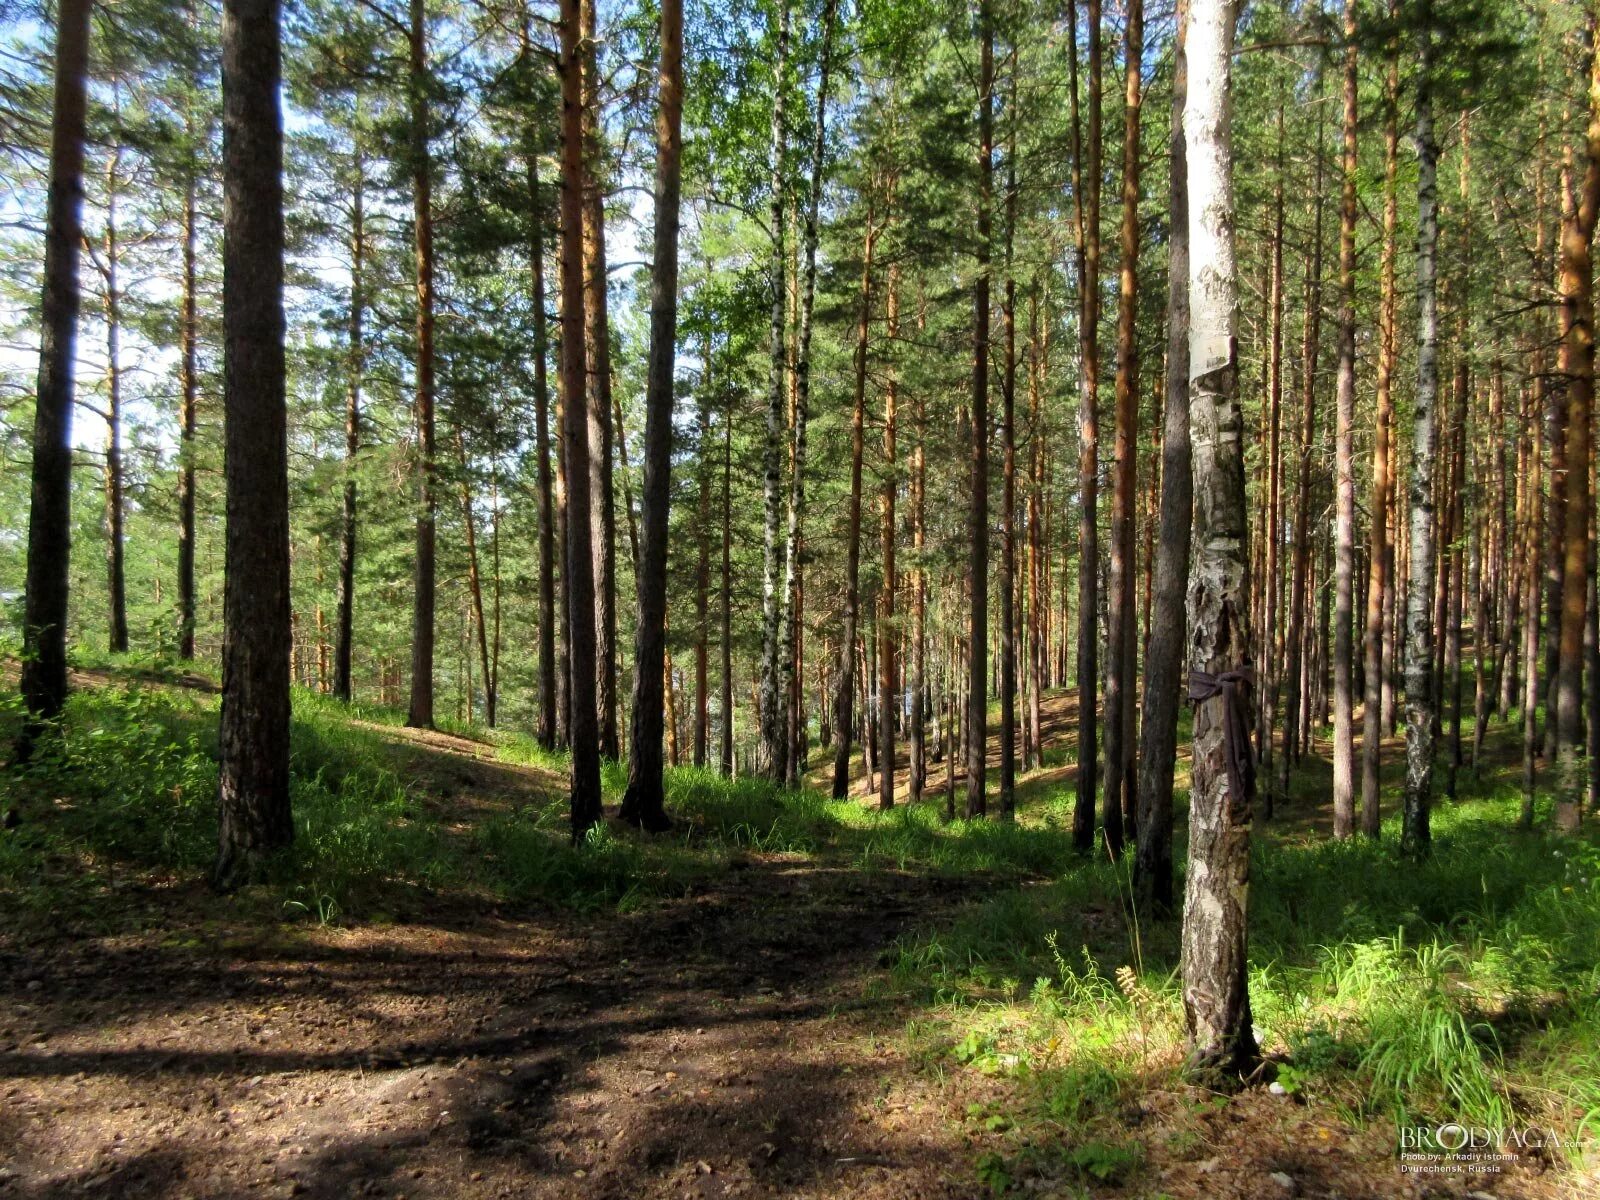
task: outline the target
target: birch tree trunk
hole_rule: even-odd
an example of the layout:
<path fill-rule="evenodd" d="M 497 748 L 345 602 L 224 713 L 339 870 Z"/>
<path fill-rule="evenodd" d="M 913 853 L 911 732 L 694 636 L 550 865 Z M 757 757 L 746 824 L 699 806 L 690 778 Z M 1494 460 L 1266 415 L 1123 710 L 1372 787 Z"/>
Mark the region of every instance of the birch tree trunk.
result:
<path fill-rule="evenodd" d="M 1420 37 L 1415 133 L 1418 161 L 1417 303 L 1418 307 L 1417 361 L 1418 379 L 1415 399 L 1410 490 L 1410 555 L 1406 597 L 1405 650 L 1406 763 L 1401 838 L 1402 851 L 1413 857 L 1425 857 L 1430 850 L 1430 814 L 1434 745 L 1433 645 L 1434 523 L 1434 472 L 1438 370 L 1437 246 L 1438 242 L 1437 187 L 1438 148 L 1434 135 L 1431 92 L 1432 32 L 1425 26 Z"/>
<path fill-rule="evenodd" d="M 1193 0 L 1188 33 L 1188 91 L 1184 125 L 1189 181 L 1190 281 L 1190 382 L 1195 512 L 1194 551 L 1188 595 L 1192 670 L 1213 677 L 1245 667 L 1248 648 L 1247 508 L 1243 454 L 1243 420 L 1237 396 L 1237 293 L 1230 128 L 1230 80 L 1235 14 L 1231 0 Z M 1200 1076 L 1238 1077 L 1250 1071 L 1257 1057 L 1247 985 L 1247 920 L 1253 775 L 1229 765 L 1250 758 L 1243 713 L 1229 713 L 1230 689 L 1220 688 L 1195 711 L 1189 857 L 1181 956 L 1189 1071 Z"/>
<path fill-rule="evenodd" d="M 539 744 L 551 749 L 557 742 L 557 713 L 556 592 L 555 585 L 557 538 L 551 459 L 550 400 L 547 371 L 547 333 L 543 207 L 538 169 L 538 143 L 532 121 L 525 134 L 530 237 L 529 256 L 531 297 L 534 310 L 533 351 L 539 580 L 539 656 L 537 698 Z M 525 12 L 523 28 L 524 53 L 531 54 L 530 18 Z"/>
<path fill-rule="evenodd" d="M 780 536 L 783 508 L 782 476 L 784 457 L 785 310 L 784 202 L 786 163 L 785 101 L 790 24 L 789 0 L 778 0 L 777 53 L 774 62 L 774 94 L 771 127 L 772 159 L 769 220 L 772 245 L 768 280 L 770 308 L 768 401 L 763 452 L 764 494 L 764 543 L 762 598 L 762 651 L 759 680 L 759 736 L 758 769 L 780 785 L 787 777 L 788 736 L 780 662 L 780 636 L 785 545 Z"/>

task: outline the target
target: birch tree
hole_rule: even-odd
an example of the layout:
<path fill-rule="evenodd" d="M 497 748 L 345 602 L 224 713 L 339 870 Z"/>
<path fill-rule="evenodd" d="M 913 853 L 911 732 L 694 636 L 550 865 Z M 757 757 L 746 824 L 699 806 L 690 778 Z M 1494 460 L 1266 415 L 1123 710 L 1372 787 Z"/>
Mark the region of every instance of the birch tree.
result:
<path fill-rule="evenodd" d="M 1190 408 L 1195 511 L 1193 558 L 1188 593 L 1191 674 L 1190 695 L 1195 701 L 1189 855 L 1181 959 L 1189 1070 L 1200 1076 L 1241 1076 L 1258 1059 L 1247 985 L 1247 922 L 1254 771 L 1243 704 L 1251 673 L 1248 662 L 1247 508 L 1237 370 L 1237 283 L 1233 240 L 1235 224 L 1230 119 L 1231 67 L 1236 11 L 1230 0 L 1196 0 L 1191 6 L 1187 48 L 1189 77 L 1184 126 L 1189 181 Z"/>

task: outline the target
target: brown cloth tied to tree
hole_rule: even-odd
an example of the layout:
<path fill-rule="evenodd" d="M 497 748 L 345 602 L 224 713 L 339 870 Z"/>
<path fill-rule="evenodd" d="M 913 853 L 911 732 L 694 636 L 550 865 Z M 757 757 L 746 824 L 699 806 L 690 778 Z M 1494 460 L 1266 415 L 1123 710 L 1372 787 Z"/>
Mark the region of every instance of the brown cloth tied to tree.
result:
<path fill-rule="evenodd" d="M 1223 725 L 1230 795 L 1235 802 L 1252 802 L 1255 795 L 1256 764 L 1250 735 L 1242 685 L 1255 683 L 1255 673 L 1252 667 L 1247 665 L 1215 675 L 1192 669 L 1189 677 L 1188 700 L 1198 702 L 1218 696 L 1223 698 L 1225 709 Z"/>

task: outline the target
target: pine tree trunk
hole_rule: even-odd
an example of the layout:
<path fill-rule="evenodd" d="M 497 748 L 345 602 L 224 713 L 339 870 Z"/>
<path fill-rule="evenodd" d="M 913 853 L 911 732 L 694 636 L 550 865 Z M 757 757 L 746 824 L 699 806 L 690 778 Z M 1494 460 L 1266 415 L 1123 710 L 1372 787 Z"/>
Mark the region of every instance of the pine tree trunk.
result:
<path fill-rule="evenodd" d="M 1589 552 L 1590 528 L 1594 520 L 1590 481 L 1595 360 L 1592 245 L 1600 201 L 1600 57 L 1595 53 L 1596 17 L 1591 9 L 1586 30 L 1585 64 L 1589 85 L 1589 106 L 1582 183 L 1563 218 L 1558 285 L 1561 299 L 1562 365 L 1566 379 L 1565 446 L 1566 473 L 1564 522 L 1562 530 L 1562 580 L 1555 724 L 1559 763 L 1555 823 L 1562 831 L 1575 831 L 1582 819 L 1582 790 L 1587 784 L 1583 722 L 1583 673 L 1586 618 L 1590 577 Z"/>
<path fill-rule="evenodd" d="M 1351 444 L 1356 392 L 1356 343 L 1355 288 L 1358 148 L 1358 81 L 1356 0 L 1345 0 L 1343 23 L 1346 44 L 1343 83 L 1343 144 L 1340 237 L 1338 362 L 1336 383 L 1335 476 L 1335 595 L 1333 663 L 1333 781 L 1334 837 L 1342 839 L 1352 837 L 1355 827 L 1355 799 L 1353 769 L 1353 698 L 1352 665 L 1353 643 L 1355 510 Z"/>
<path fill-rule="evenodd" d="M 1312 564 L 1309 519 L 1311 500 L 1311 457 L 1315 428 L 1315 387 L 1320 344 L 1323 220 L 1323 148 L 1325 124 L 1319 114 L 1314 191 L 1312 243 L 1305 281 L 1306 292 L 1302 358 L 1302 418 L 1297 453 L 1297 493 L 1293 540 L 1294 553 L 1288 619 L 1285 716 L 1276 779 L 1276 793 L 1287 799 L 1291 769 L 1299 754 L 1301 724 L 1306 714 L 1304 701 L 1307 679 L 1305 647 Z M 1268 785 L 1264 816 L 1273 816 L 1274 788 Z"/>
<path fill-rule="evenodd" d="M 731 572 L 732 517 L 731 508 L 731 479 L 733 394 L 731 389 L 723 416 L 722 515 L 721 574 L 720 583 L 720 701 L 722 728 L 719 763 L 722 775 L 731 778 L 734 772 L 734 692 L 732 661 L 732 605 Z"/>
<path fill-rule="evenodd" d="M 1367 616 L 1364 634 L 1365 674 L 1362 761 L 1362 834 L 1377 839 L 1381 825 L 1380 765 L 1390 663 L 1387 651 L 1387 632 L 1392 602 L 1394 555 L 1389 516 L 1394 488 L 1394 438 L 1393 381 L 1397 354 L 1396 325 L 1396 254 L 1398 142 L 1398 67 L 1396 57 L 1389 56 L 1385 90 L 1385 162 L 1376 381 L 1376 399 L 1369 556 L 1371 560 L 1367 596 Z"/>
<path fill-rule="evenodd" d="M 613 760 L 619 759 L 616 590 L 616 544 L 613 453 L 617 432 L 613 420 L 604 210 L 600 154 L 600 97 L 598 73 L 595 0 L 580 2 L 583 126 L 585 177 L 583 252 L 585 287 L 583 298 L 588 392 L 589 486 L 593 533 L 590 550 L 593 562 L 596 635 L 596 701 L 601 757 Z"/>
<path fill-rule="evenodd" d="M 1458 301 L 1456 339 L 1458 349 L 1453 378 L 1453 449 L 1450 467 L 1450 485 L 1445 493 L 1447 541 L 1449 548 L 1447 583 L 1449 605 L 1443 626 L 1444 652 L 1442 680 L 1450 698 L 1450 733 L 1446 767 L 1445 795 L 1452 800 L 1457 796 L 1457 776 L 1461 761 L 1461 643 L 1463 608 L 1465 504 L 1468 403 L 1471 386 L 1466 350 L 1470 333 L 1469 301 L 1471 286 L 1470 230 L 1472 225 L 1467 184 L 1470 160 L 1467 140 L 1469 129 L 1464 115 L 1462 128 L 1461 173 L 1461 266 L 1460 295 Z"/>
<path fill-rule="evenodd" d="M 851 748 L 855 732 L 855 658 L 859 605 L 860 536 L 867 365 L 871 315 L 873 262 L 877 233 L 873 209 L 869 198 L 863 253 L 854 362 L 854 378 L 851 426 L 850 490 L 847 508 L 846 557 L 839 665 L 834 716 L 837 738 L 834 755 L 831 795 L 842 800 L 848 792 Z"/>
<path fill-rule="evenodd" d="M 116 219 L 117 172 L 121 154 L 120 146 L 110 153 L 107 169 L 107 200 L 104 253 L 107 374 L 107 436 L 104 477 L 106 556 L 108 592 L 108 643 L 111 653 L 125 653 L 128 648 L 124 523 L 125 511 L 122 454 L 121 302 L 118 266 L 120 255 Z"/>
<path fill-rule="evenodd" d="M 1183 125 L 1187 85 L 1187 34 L 1190 3 L 1180 0 L 1177 13 L 1171 131 L 1169 146 L 1171 231 L 1169 244 L 1168 319 L 1163 428 L 1159 541 L 1155 552 L 1151 630 L 1145 666 L 1140 749 L 1138 835 L 1133 878 L 1139 910 L 1165 916 L 1173 910 L 1173 790 L 1187 617 L 1185 599 L 1191 553 L 1190 538 L 1193 507 L 1189 396 L 1189 218 L 1186 151 Z"/>
<path fill-rule="evenodd" d="M 1113 856 L 1120 855 L 1124 838 L 1135 836 L 1134 726 L 1136 665 L 1135 660 L 1135 545 L 1139 379 L 1137 358 L 1139 143 L 1143 25 L 1143 0 L 1128 0 L 1126 5 L 1125 44 L 1126 84 L 1122 185 L 1113 479 L 1106 705 L 1106 786 L 1102 803 L 1108 848 Z"/>
<path fill-rule="evenodd" d="M 229 890 L 260 876 L 268 858 L 294 838 L 290 806 L 290 605 L 284 280 L 283 143 L 280 111 L 280 12 L 277 0 L 224 0 L 222 21 L 223 135 L 223 278 L 226 525 L 223 673 L 219 749 L 219 843 L 212 878 L 218 889 Z"/>
<path fill-rule="evenodd" d="M 1007 106 L 1012 115 L 1007 153 L 1007 183 L 1005 201 L 1005 274 L 1001 304 L 1004 342 L 1002 372 L 1002 409 L 1000 429 L 1002 447 L 1001 566 L 998 591 L 1000 603 L 999 656 L 1000 750 L 999 809 L 1003 819 L 1014 817 L 1017 742 L 1016 561 L 1016 459 L 1015 414 L 1016 368 L 1014 249 L 1016 230 L 1016 72 L 1013 68 L 1011 94 Z"/>
<path fill-rule="evenodd" d="M 879 747 L 880 773 L 879 806 L 886 810 L 893 807 L 895 787 L 895 717 L 898 706 L 895 597 L 898 581 L 895 553 L 896 529 L 898 380 L 891 361 L 884 394 L 883 475 L 880 496 L 880 540 L 883 576 L 879 610 L 879 692 L 880 696 Z M 892 348 L 899 335 L 898 269 L 892 266 L 887 285 L 886 314 L 886 336 Z"/>
<path fill-rule="evenodd" d="M 1190 278 L 1190 387 L 1195 511 L 1194 560 L 1189 589 L 1190 667 L 1209 676 L 1240 670 L 1249 652 L 1247 551 L 1248 519 L 1243 457 L 1243 423 L 1237 392 L 1237 289 L 1233 245 L 1234 223 L 1229 108 L 1235 9 L 1229 0 L 1193 0 L 1187 41 L 1188 89 L 1184 125 L 1189 182 Z M 1252 790 L 1250 777 L 1230 768 L 1230 757 L 1248 764 L 1250 754 L 1242 713 L 1231 736 L 1226 689 L 1198 702 L 1194 722 L 1189 864 L 1181 954 L 1189 1072 L 1204 1077 L 1241 1078 L 1253 1068 L 1257 1055 L 1247 985 L 1247 926 Z"/>
<path fill-rule="evenodd" d="M 1099 540 L 1098 535 L 1098 335 L 1099 313 L 1101 145 L 1101 0 L 1088 0 L 1089 56 L 1087 147 L 1080 133 L 1077 73 L 1076 0 L 1069 0 L 1069 66 L 1072 113 L 1074 223 L 1077 284 L 1080 302 L 1079 497 L 1081 507 L 1079 538 L 1079 619 L 1076 659 L 1079 713 L 1077 791 L 1074 815 L 1074 844 L 1081 853 L 1093 849 L 1097 774 L 1098 641 L 1097 637 Z"/>
<path fill-rule="evenodd" d="M 681 0 L 663 0 L 661 5 L 656 130 L 655 212 L 651 285 L 650 340 L 646 394 L 646 423 L 642 453 L 641 538 L 637 583 L 638 611 L 635 638 L 635 665 L 629 745 L 629 778 L 620 813 L 623 819 L 655 832 L 671 828 L 666 812 L 662 760 L 662 686 L 666 663 L 667 573 L 678 295 L 683 20 Z M 703 758 L 703 727 L 696 725 L 696 760 Z M 703 640 L 700 644 L 700 692 L 703 697 Z M 676 762 L 676 721 L 673 715 L 673 757 Z"/>
<path fill-rule="evenodd" d="M 349 239 L 351 288 L 347 330 L 345 406 L 345 463 L 340 528 L 339 573 L 335 643 L 333 695 L 347 704 L 352 700 L 354 586 L 357 551 L 357 511 L 358 487 L 355 475 L 361 444 L 362 399 L 366 357 L 364 322 L 366 301 L 365 158 L 358 146 L 353 159 Z"/>
<path fill-rule="evenodd" d="M 455 427 L 455 437 L 458 460 L 462 478 L 461 499 L 467 558 L 469 597 L 476 631 L 485 696 L 485 720 L 489 728 L 495 727 L 496 700 L 487 626 L 477 539 L 476 517 L 473 508 L 473 499 L 469 483 L 470 469 L 461 427 L 458 422 Z"/>
<path fill-rule="evenodd" d="M 416 310 L 416 370 L 415 417 L 417 439 L 418 505 L 416 523 L 411 691 L 407 725 L 429 729 L 434 723 L 435 566 L 435 446 L 434 260 L 429 88 L 427 54 L 425 0 L 410 0 L 409 67 L 409 130 L 415 230 Z"/>
<path fill-rule="evenodd" d="M 913 805 L 921 801 L 927 777 L 926 744 L 928 701 L 927 661 L 927 568 L 924 560 L 926 536 L 926 513 L 925 509 L 927 416 L 924 389 L 917 389 L 915 403 L 916 441 L 912 454 L 910 474 L 913 566 L 912 599 L 913 608 L 911 713 L 909 733 L 908 799 Z M 925 329 L 926 308 L 925 303 L 919 313 L 919 333 Z"/>
<path fill-rule="evenodd" d="M 1525 614 L 1523 630 L 1524 682 L 1522 700 L 1523 764 L 1519 827 L 1531 830 L 1534 820 L 1536 760 L 1539 747 L 1537 735 L 1537 707 L 1539 684 L 1540 566 L 1543 554 L 1537 532 L 1542 529 L 1543 455 L 1540 451 L 1538 429 L 1543 406 L 1543 385 L 1536 369 L 1523 420 L 1524 440 L 1528 446 L 1529 471 L 1527 510 L 1521 532 L 1524 551 L 1521 582 Z"/>
<path fill-rule="evenodd" d="M 566 463 L 566 559 L 563 573 L 566 607 L 569 717 L 568 728 L 572 752 L 571 820 L 573 842 L 580 841 L 601 818 L 600 744 L 596 704 L 596 633 L 591 512 L 588 397 L 584 307 L 585 278 L 583 252 L 585 192 L 580 0 L 560 0 L 561 147 L 561 353 L 563 444 Z"/>
<path fill-rule="evenodd" d="M 974 344 L 971 404 L 971 449 L 969 531 L 969 578 L 972 584 L 970 613 L 968 721 L 971 733 L 966 757 L 966 818 L 986 815 L 986 793 L 989 524 L 988 511 L 989 466 L 988 461 L 989 419 L 988 415 L 990 318 L 991 205 L 993 160 L 993 22 L 988 0 L 979 0 L 980 57 L 978 126 L 977 273 L 974 289 Z"/>
<path fill-rule="evenodd" d="M 70 502 L 76 330 L 81 298 L 79 266 L 81 238 L 90 0 L 60 0 L 57 9 L 53 107 L 43 273 L 40 351 L 33 434 L 31 496 L 26 573 L 21 691 L 30 719 L 17 748 L 18 758 L 25 758 L 38 724 L 60 713 L 67 694 L 66 631 L 69 591 Z"/>
<path fill-rule="evenodd" d="M 692 764 L 697 767 L 707 766 L 709 752 L 709 627 L 712 515 L 712 465 L 711 452 L 714 349 L 712 337 L 708 333 L 704 347 L 704 364 L 699 388 L 696 534 L 694 661 L 695 680 L 694 721 L 692 739 Z"/>
<path fill-rule="evenodd" d="M 1257 726 L 1261 773 L 1271 782 L 1273 772 L 1282 638 L 1281 620 L 1282 474 L 1282 404 L 1284 316 L 1285 150 L 1284 102 L 1279 97 L 1276 126 L 1277 148 L 1273 203 L 1273 230 L 1266 296 L 1268 334 L 1265 365 L 1267 414 L 1264 512 L 1265 525 L 1260 538 L 1262 567 L 1265 580 L 1261 601 L 1260 682 Z"/>
<path fill-rule="evenodd" d="M 810 397 L 812 336 L 820 205 L 826 149 L 827 109 L 837 0 L 828 0 L 823 16 L 820 74 L 808 196 L 803 237 L 804 268 L 800 288 L 796 354 L 793 378 L 794 410 L 788 523 L 784 554 L 785 574 L 780 633 L 780 688 L 788 700 L 785 709 L 785 735 L 788 740 L 783 781 L 790 788 L 799 788 L 805 764 L 799 681 L 801 578 L 801 556 Z"/>
<path fill-rule="evenodd" d="M 1028 354 L 1029 409 L 1031 439 L 1027 523 L 1028 549 L 1026 647 L 1028 670 L 1026 729 L 1030 753 L 1024 758 L 1027 769 L 1039 770 L 1043 764 L 1041 693 L 1046 684 L 1049 604 L 1046 592 L 1049 576 L 1046 554 L 1047 540 L 1044 533 L 1046 440 L 1047 436 L 1042 408 L 1044 362 L 1041 342 L 1039 285 L 1037 279 L 1030 300 L 1030 330 Z"/>
<path fill-rule="evenodd" d="M 185 154 L 182 229 L 182 275 L 180 309 L 180 385 L 178 499 L 179 518 L 177 564 L 179 658 L 188 662 L 195 657 L 196 606 L 195 567 L 196 487 L 199 376 L 198 367 L 198 290 L 197 277 L 199 137 L 191 101 L 185 104 L 184 121 Z M 196 22 L 195 1 L 187 0 L 186 17 L 192 36 Z"/>

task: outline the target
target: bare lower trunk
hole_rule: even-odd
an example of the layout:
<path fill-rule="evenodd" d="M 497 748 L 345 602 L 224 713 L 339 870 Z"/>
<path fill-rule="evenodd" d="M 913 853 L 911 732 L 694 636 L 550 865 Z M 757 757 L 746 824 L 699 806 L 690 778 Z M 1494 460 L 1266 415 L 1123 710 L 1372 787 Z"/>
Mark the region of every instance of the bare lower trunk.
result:
<path fill-rule="evenodd" d="M 638 603 L 628 781 L 620 817 L 655 832 L 671 828 L 666 815 L 662 757 L 662 683 L 671 666 L 666 661 L 669 519 L 677 318 L 683 27 L 681 0 L 663 0 L 660 16 L 653 270 L 651 276 L 650 340 L 641 493 L 641 540 L 637 582 Z M 676 747 L 676 723 L 673 719 L 673 742 Z"/>
<path fill-rule="evenodd" d="M 219 752 L 219 842 L 212 882 L 224 890 L 259 878 L 270 856 L 290 843 L 294 835 L 290 804 L 290 608 L 286 382 L 283 299 L 284 241 L 281 116 L 279 112 L 280 14 L 277 0 L 225 0 L 222 21 L 224 260 L 223 284 L 226 525 L 223 673 Z"/>
<path fill-rule="evenodd" d="M 31 720 L 17 751 L 24 757 L 36 723 L 56 717 L 67 694 L 66 634 L 69 588 L 70 501 L 76 329 L 82 288 L 79 281 L 90 0 L 61 0 L 57 9 L 53 107 L 43 275 L 40 351 L 32 450 L 32 471 L 25 595 L 21 692 Z M 275 27 L 276 7 L 269 13 Z"/>

